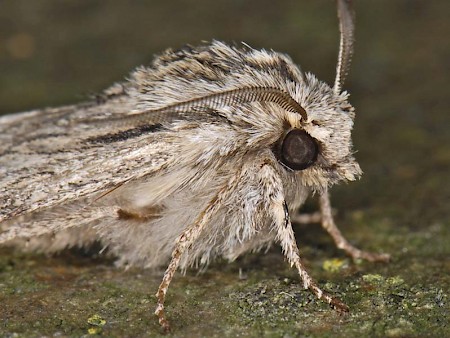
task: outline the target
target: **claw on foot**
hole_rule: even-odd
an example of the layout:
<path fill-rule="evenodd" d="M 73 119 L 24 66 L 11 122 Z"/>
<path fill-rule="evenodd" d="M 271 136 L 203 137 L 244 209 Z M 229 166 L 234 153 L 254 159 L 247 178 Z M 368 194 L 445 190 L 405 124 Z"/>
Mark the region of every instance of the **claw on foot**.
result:
<path fill-rule="evenodd" d="M 162 328 L 164 333 L 169 333 L 170 331 L 170 326 L 169 322 L 166 318 L 164 310 L 164 307 L 160 304 L 159 303 L 155 311 L 155 314 L 158 318 L 159 324 L 160 324 Z"/>
<path fill-rule="evenodd" d="M 355 259 L 362 259 L 366 260 L 370 262 L 388 262 L 391 258 L 389 254 L 380 254 L 362 251 L 358 251 L 360 252 L 356 252 L 351 256 Z"/>
<path fill-rule="evenodd" d="M 334 309 L 339 313 L 341 314 L 348 313 L 350 310 L 348 306 L 340 300 L 336 298 L 333 297 L 330 302 L 330 306 Z"/>

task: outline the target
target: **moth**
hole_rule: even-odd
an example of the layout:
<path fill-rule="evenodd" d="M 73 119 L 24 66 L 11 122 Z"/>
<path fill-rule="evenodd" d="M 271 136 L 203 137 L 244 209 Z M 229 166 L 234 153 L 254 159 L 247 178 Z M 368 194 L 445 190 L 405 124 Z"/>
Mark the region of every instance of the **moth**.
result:
<path fill-rule="evenodd" d="M 233 260 L 244 253 L 279 243 L 288 262 L 298 270 L 303 286 L 338 310 L 349 311 L 344 303 L 323 291 L 305 270 L 294 235 L 290 218 L 313 192 L 319 194 L 321 223 L 337 245 L 352 257 L 385 262 L 389 255 L 368 253 L 355 248 L 344 238 L 333 221 L 328 188 L 341 181 L 353 181 L 362 174 L 353 156 L 351 136 L 355 109 L 348 102 L 349 94 L 341 89 L 353 54 L 354 16 L 350 1 L 338 0 L 337 4 L 341 36 L 336 78 L 333 87 L 300 70 L 288 56 L 272 51 L 253 49 L 246 45 L 236 47 L 217 41 L 197 47 L 188 46 L 176 51 L 168 50 L 154 60 L 150 66 L 137 68 L 126 81 L 112 85 L 95 99 L 77 105 L 37 110 L 0 117 L 0 244 L 49 253 L 76 246 L 88 246 L 97 241 L 118 258 L 117 265 L 149 268 L 169 263 L 157 293 L 156 314 L 164 330 L 170 329 L 164 307 L 166 293 L 176 270 L 196 265 L 207 265 L 215 256 Z"/>

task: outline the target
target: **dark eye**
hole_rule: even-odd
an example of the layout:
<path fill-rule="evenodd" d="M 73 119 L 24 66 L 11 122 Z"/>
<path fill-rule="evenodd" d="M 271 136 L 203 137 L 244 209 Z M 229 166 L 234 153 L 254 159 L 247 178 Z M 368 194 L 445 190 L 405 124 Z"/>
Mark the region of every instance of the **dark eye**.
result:
<path fill-rule="evenodd" d="M 302 170 L 308 168 L 316 161 L 318 153 L 318 146 L 316 142 L 309 134 L 302 130 L 297 129 L 293 129 L 286 134 L 278 147 L 276 154 L 279 160 L 286 166 L 293 170 Z"/>

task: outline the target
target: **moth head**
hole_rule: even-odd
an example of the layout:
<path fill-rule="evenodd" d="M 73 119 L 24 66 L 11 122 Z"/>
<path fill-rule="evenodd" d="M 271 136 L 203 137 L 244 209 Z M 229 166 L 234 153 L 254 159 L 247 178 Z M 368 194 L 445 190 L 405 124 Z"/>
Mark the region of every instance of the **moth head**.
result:
<path fill-rule="evenodd" d="M 340 180 L 353 180 L 361 176 L 361 171 L 352 154 L 351 132 L 354 116 L 354 109 L 348 102 L 348 94 L 342 91 L 342 87 L 349 69 L 353 52 L 354 32 L 354 15 L 351 0 L 337 0 L 340 32 L 340 45 L 334 85 L 333 89 L 318 81 L 311 75 L 307 74 L 305 83 L 301 89 L 295 91 L 304 102 L 300 104 L 303 110 L 298 113 L 302 118 L 300 128 L 292 129 L 288 122 L 286 130 L 282 135 L 273 148 L 274 154 L 280 163 L 286 168 L 293 171 L 305 171 L 301 174 L 303 183 L 317 189 L 335 183 Z"/>
<path fill-rule="evenodd" d="M 297 171 L 306 169 L 315 163 L 316 163 L 319 151 L 319 148 L 316 140 L 303 130 L 299 129 L 289 129 L 278 141 L 274 146 L 273 151 L 276 157 L 281 164 L 290 170 Z"/>
<path fill-rule="evenodd" d="M 346 92 L 337 94 L 330 86 L 318 80 L 311 74 L 307 74 L 304 79 L 297 85 L 299 90 L 293 91 L 293 96 L 297 93 L 294 98 L 302 108 L 302 113 L 296 116 L 285 110 L 284 122 L 279 124 L 277 140 L 272 144 L 271 151 L 283 170 L 299 177 L 303 185 L 319 191 L 326 187 L 337 182 L 354 180 L 361 175 L 361 170 L 354 158 L 353 153 L 351 135 L 354 117 L 354 110 L 348 101 L 348 96 Z"/>

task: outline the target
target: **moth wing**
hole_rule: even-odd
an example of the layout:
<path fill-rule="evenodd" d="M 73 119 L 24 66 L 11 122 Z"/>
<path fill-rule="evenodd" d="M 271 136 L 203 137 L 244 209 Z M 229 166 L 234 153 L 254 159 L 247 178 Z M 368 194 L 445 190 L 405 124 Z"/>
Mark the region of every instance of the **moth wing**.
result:
<path fill-rule="evenodd" d="M 24 226 L 34 226 L 26 220 L 33 220 L 35 215 L 45 211 L 48 219 L 52 213 L 56 219 L 57 207 L 75 205 L 73 212 L 79 212 L 81 206 L 85 206 L 118 187 L 159 171 L 172 160 L 170 138 L 170 131 L 156 123 L 133 126 L 128 125 L 122 126 L 118 123 L 108 124 L 108 119 L 121 113 L 126 114 L 132 107 L 128 101 L 119 102 L 113 100 L 103 104 L 77 105 L 53 109 L 41 110 L 0 117 L 0 220 L 3 230 L 18 227 L 14 232 L 20 233 Z"/>

